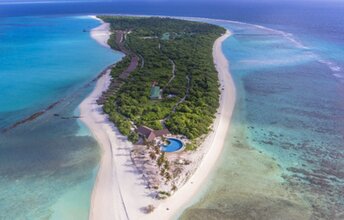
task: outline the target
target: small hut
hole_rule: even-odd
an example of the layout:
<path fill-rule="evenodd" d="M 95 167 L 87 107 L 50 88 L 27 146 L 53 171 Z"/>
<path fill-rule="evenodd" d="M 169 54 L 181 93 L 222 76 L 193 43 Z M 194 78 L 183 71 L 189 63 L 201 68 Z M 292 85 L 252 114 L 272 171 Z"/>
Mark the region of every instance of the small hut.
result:
<path fill-rule="evenodd" d="M 146 126 L 142 126 L 138 127 L 137 131 L 139 135 L 146 139 L 146 141 L 150 142 L 154 140 L 155 138 L 165 136 L 170 134 L 169 130 L 167 129 L 158 130 L 154 130 Z"/>

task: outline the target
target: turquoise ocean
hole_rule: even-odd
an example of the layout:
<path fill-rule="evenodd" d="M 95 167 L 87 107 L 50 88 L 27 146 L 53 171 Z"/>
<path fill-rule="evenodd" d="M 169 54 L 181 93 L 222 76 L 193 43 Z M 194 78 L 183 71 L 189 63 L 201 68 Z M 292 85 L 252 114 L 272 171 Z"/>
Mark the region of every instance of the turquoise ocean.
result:
<path fill-rule="evenodd" d="M 94 87 L 93 79 L 104 69 L 120 59 L 122 55 L 100 45 L 90 37 L 89 30 L 99 25 L 100 22 L 85 16 L 73 17 L 39 16 L 41 17 L 21 17 L 1 18 L 0 23 L 0 98 L 0 219 L 87 219 L 90 201 L 90 196 L 97 171 L 100 154 L 97 144 L 88 131 L 78 120 L 78 105 Z M 21 124 L 13 129 L 7 129 L 16 123 L 46 109 L 59 100 L 58 104 L 33 121 Z"/>
<path fill-rule="evenodd" d="M 190 1 L 181 3 L 154 2 L 128 3 L 97 3 L 10 5 L 0 7 L 0 130 L 5 129 L 60 100 L 59 104 L 35 120 L 0 133 L 0 219 L 87 219 L 90 197 L 99 159 L 99 150 L 95 141 L 77 120 L 79 103 L 92 90 L 94 83 L 89 84 L 106 66 L 120 59 L 121 55 L 99 45 L 84 31 L 97 26 L 99 22 L 83 16 L 75 17 L 60 14 L 120 13 L 202 17 L 240 21 L 242 22 L 199 20 L 218 24 L 230 30 L 234 34 L 223 43 L 223 52 L 230 62 L 230 70 L 236 86 L 237 100 L 231 126 L 220 160 L 196 201 L 180 215 L 182 219 L 274 219 L 289 220 L 315 219 L 338 220 L 344 219 L 344 75 L 344 8 L 342 4 L 282 3 L 248 3 L 242 2 L 195 3 Z M 17 17 L 24 15 L 36 15 L 32 17 Z"/>
<path fill-rule="evenodd" d="M 300 33 L 299 38 L 288 32 L 262 26 L 238 22 L 195 19 L 221 25 L 234 34 L 224 42 L 222 49 L 230 64 L 230 69 L 237 90 L 236 105 L 223 153 L 214 174 L 210 177 L 199 202 L 186 210 L 182 215 L 182 219 L 334 219 L 344 219 L 344 183 L 343 162 L 344 100 L 343 94 L 344 78 L 343 68 L 344 48 L 342 42 L 326 41 Z"/>

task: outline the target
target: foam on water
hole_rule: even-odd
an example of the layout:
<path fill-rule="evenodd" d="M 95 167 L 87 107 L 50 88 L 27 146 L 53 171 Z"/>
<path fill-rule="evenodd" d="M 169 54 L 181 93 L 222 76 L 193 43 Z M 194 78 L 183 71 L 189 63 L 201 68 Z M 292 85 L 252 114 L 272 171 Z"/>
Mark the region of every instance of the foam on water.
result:
<path fill-rule="evenodd" d="M 261 29 L 274 33 L 278 34 L 278 35 L 282 36 L 287 39 L 297 47 L 306 50 L 311 48 L 307 47 L 300 42 L 301 41 L 296 40 L 293 34 L 278 30 L 276 30 L 259 25 L 253 25 L 256 27 L 260 29 Z"/>
<path fill-rule="evenodd" d="M 341 72 L 342 70 L 342 68 L 340 66 L 333 62 L 325 60 L 323 60 L 319 58 L 318 62 L 319 60 L 319 62 L 324 64 L 328 66 L 331 71 L 336 72 Z"/>
<path fill-rule="evenodd" d="M 342 68 L 328 57 L 311 46 L 305 46 L 291 34 L 241 22 L 216 21 L 211 23 L 220 24 L 233 32 L 233 36 L 224 42 L 223 50 L 230 62 L 230 66 L 237 90 L 237 103 L 232 126 L 222 159 L 208 191 L 200 202 L 185 212 L 181 219 L 205 219 L 215 216 L 220 219 L 336 219 L 344 210 L 344 199 L 338 194 L 344 187 L 344 174 L 339 170 L 343 165 L 343 153 L 344 107 L 343 87 L 337 78 Z"/>
<path fill-rule="evenodd" d="M 264 65 L 268 64 L 269 65 L 285 65 L 289 63 L 295 64 L 295 62 L 304 60 L 306 61 L 315 60 L 325 65 L 332 71 L 331 75 L 341 80 L 344 77 L 342 73 L 342 67 L 338 64 L 336 62 L 325 59 L 322 55 L 318 54 L 312 47 L 306 46 L 291 33 L 266 27 L 261 25 L 251 24 L 243 22 L 237 21 L 232 21 L 220 19 L 193 18 L 187 18 L 194 20 L 203 20 L 211 23 L 230 24 L 235 24 L 248 27 L 254 27 L 260 30 L 263 30 L 270 34 L 275 35 L 279 39 L 270 40 L 270 42 L 266 41 L 265 40 L 266 44 L 272 43 L 272 41 L 281 45 L 281 39 L 286 39 L 294 48 L 292 49 L 298 48 L 305 51 L 299 55 L 300 57 L 292 56 L 287 59 L 283 58 L 281 60 L 277 59 L 273 60 L 264 58 L 264 61 L 248 61 L 252 63 L 259 63 Z M 242 29 L 242 27 L 234 27 L 238 30 Z M 266 33 L 263 33 L 263 36 L 266 36 Z M 259 42 L 259 45 L 262 45 L 262 42 Z M 233 33 L 237 35 L 237 32 Z M 243 61 L 244 64 L 246 61 Z"/>

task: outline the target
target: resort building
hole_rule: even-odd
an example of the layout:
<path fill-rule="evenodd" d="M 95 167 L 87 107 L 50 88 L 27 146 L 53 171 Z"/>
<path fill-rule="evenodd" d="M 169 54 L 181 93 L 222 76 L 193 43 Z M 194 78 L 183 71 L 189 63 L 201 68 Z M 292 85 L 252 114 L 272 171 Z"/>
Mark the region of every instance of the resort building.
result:
<path fill-rule="evenodd" d="M 162 137 L 170 134 L 169 130 L 168 129 L 156 130 L 156 131 L 146 126 L 139 126 L 137 130 L 138 134 L 144 138 L 145 138 L 146 141 L 150 142 L 154 140 L 154 139 L 158 137 Z"/>
<path fill-rule="evenodd" d="M 157 81 L 153 81 L 151 86 L 150 95 L 150 99 L 161 99 L 162 97 L 162 90 L 158 85 L 157 87 L 158 82 Z"/>
<path fill-rule="evenodd" d="M 161 90 L 159 86 L 152 86 L 151 88 L 150 95 L 150 99 L 160 99 L 162 98 L 161 94 Z"/>

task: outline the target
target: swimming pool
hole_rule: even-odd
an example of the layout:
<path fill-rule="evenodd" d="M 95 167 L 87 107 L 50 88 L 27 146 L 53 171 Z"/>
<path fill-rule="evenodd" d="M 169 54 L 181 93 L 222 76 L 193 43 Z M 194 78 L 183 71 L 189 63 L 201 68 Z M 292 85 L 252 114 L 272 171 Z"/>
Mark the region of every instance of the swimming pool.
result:
<path fill-rule="evenodd" d="M 172 138 L 168 138 L 168 140 L 169 144 L 162 147 L 162 151 L 167 152 L 175 152 L 179 150 L 183 147 L 184 144 L 178 139 Z"/>

